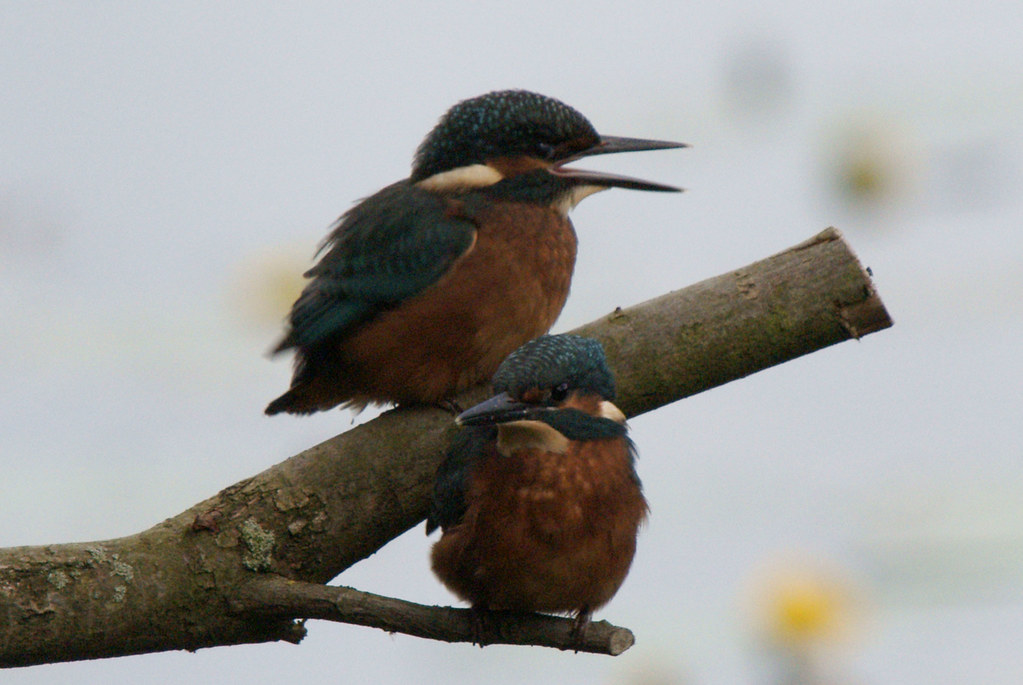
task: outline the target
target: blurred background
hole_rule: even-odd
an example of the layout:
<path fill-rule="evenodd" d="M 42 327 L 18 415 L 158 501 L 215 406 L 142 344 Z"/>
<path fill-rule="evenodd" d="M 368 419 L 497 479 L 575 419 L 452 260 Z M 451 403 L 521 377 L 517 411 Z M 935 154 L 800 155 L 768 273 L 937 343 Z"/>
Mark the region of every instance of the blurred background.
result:
<path fill-rule="evenodd" d="M 505 3 L 259 3 L 0 2 L 0 546 L 106 539 L 139 531 L 264 468 L 373 416 L 336 411 L 310 418 L 264 417 L 261 409 L 289 383 L 290 361 L 266 357 L 327 225 L 356 200 L 407 174 L 415 146 L 450 104 L 490 90 L 520 86 L 559 98 L 582 111 L 603 133 L 687 141 L 692 150 L 598 158 L 589 165 L 687 187 L 684 196 L 611 191 L 586 200 L 572 214 L 581 242 L 573 292 L 555 332 L 765 257 L 835 224 L 872 271 L 895 328 L 822 351 L 637 418 L 631 425 L 652 510 L 629 580 L 599 616 L 635 630 L 637 645 L 617 659 L 532 648 L 455 646 L 315 621 L 303 645 L 242 646 L 5 671 L 3 683 L 205 682 L 557 683 L 1019 683 L 1023 677 L 1023 361 L 1023 230 L 1023 15 L 1013 2 L 580 3 Z M 338 578 L 339 583 L 426 603 L 454 601 L 428 571 L 428 539 L 418 527 Z"/>

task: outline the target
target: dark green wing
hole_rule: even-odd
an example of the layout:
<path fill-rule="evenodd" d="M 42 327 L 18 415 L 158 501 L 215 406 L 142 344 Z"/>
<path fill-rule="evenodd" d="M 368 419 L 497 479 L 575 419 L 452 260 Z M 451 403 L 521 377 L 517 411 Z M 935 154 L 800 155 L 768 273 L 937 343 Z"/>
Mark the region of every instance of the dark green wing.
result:
<path fill-rule="evenodd" d="M 346 330 L 377 312 L 415 295 L 439 279 L 473 244 L 476 232 L 474 223 L 453 211 L 452 201 L 403 181 L 387 187 L 355 206 L 341 218 L 322 248 L 325 252 L 319 263 L 305 274 L 310 280 L 293 307 L 289 318 L 292 329 L 276 350 L 313 345 Z"/>
<path fill-rule="evenodd" d="M 427 534 L 439 527 L 445 529 L 460 522 L 466 511 L 465 496 L 473 471 L 481 461 L 487 458 L 488 450 L 492 450 L 498 429 L 494 426 L 471 426 L 462 429 L 454 438 L 436 475 L 430 511 L 427 518 L 426 530 Z"/>

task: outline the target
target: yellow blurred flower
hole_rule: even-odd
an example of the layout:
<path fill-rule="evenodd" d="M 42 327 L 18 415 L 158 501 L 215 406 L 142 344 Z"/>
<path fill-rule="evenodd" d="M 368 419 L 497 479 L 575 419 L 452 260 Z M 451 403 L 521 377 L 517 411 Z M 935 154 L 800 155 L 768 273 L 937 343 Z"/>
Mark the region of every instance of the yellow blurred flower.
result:
<path fill-rule="evenodd" d="M 766 600 L 766 607 L 769 612 L 768 625 L 774 636 L 785 642 L 807 641 L 836 634 L 848 609 L 848 600 L 841 588 L 826 578 L 794 575 L 790 577 L 777 579 Z"/>
<path fill-rule="evenodd" d="M 897 205 L 906 201 L 913 195 L 920 181 L 922 162 L 918 144 L 912 130 L 902 125 L 893 116 L 852 116 L 834 125 L 822 144 L 823 161 L 832 191 L 844 203 L 862 209 L 873 207 Z"/>
<path fill-rule="evenodd" d="M 305 281 L 302 275 L 310 266 L 308 247 L 285 246 L 278 249 L 247 255 L 237 267 L 230 286 L 230 303 L 238 318 L 248 325 L 261 330 L 275 331 L 281 327 L 291 307 L 304 287 Z"/>
<path fill-rule="evenodd" d="M 862 597 L 848 577 L 838 569 L 818 560 L 806 558 L 772 563 L 756 572 L 750 586 L 750 600 L 757 633 L 767 641 L 778 646 L 802 649 L 818 644 L 844 640 L 850 636 L 862 613 Z"/>

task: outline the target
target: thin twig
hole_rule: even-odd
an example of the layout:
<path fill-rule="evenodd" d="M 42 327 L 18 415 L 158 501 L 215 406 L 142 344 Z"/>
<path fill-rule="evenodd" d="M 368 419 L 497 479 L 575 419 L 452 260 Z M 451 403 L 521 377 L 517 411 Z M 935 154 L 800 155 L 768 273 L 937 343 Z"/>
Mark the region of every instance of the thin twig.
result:
<path fill-rule="evenodd" d="M 634 644 L 632 631 L 603 621 L 590 623 L 579 637 L 572 631 L 575 623 L 572 619 L 533 613 L 487 612 L 481 633 L 478 618 L 471 610 L 423 605 L 348 588 L 290 580 L 276 575 L 265 575 L 244 585 L 229 602 L 232 611 L 243 615 L 277 619 L 322 619 L 377 628 L 390 632 L 449 642 L 481 642 L 487 644 L 529 645 L 617 656 Z"/>

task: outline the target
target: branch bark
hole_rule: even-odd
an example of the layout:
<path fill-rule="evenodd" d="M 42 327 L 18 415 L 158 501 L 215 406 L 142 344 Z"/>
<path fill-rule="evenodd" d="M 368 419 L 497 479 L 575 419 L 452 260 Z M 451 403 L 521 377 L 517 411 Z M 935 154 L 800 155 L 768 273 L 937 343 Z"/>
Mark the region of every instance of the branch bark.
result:
<path fill-rule="evenodd" d="M 137 535 L 101 542 L 0 549 L 0 667 L 277 640 L 300 641 L 305 627 L 295 619 L 316 618 L 344 621 L 443 640 L 470 640 L 471 630 L 465 610 L 422 606 L 322 584 L 425 518 L 434 473 L 454 428 L 449 413 L 430 408 L 393 410 L 230 487 L 186 511 Z M 628 309 L 621 309 L 576 331 L 603 341 L 617 379 L 619 407 L 630 417 L 826 346 L 889 327 L 890 320 L 867 275 L 836 229 L 828 229 L 806 242 L 760 262 Z M 565 642 L 572 621 L 553 617 L 501 615 L 495 618 L 497 641 L 616 653 L 631 645 L 631 632 L 600 623 L 591 626 L 585 647 Z M 457 398 L 465 407 L 485 397 L 487 390 L 480 387 Z"/>
<path fill-rule="evenodd" d="M 245 585 L 231 602 L 232 609 L 241 615 L 277 617 L 282 616 L 299 616 L 362 625 L 424 638 L 452 642 L 474 642 L 485 636 L 477 635 L 479 617 L 470 610 L 422 605 L 347 588 L 290 580 L 267 573 L 263 578 Z M 579 638 L 574 633 L 574 620 L 541 614 L 504 612 L 487 612 L 485 644 L 540 645 L 581 652 L 617 655 L 632 646 L 634 639 L 632 632 L 604 621 L 590 623 Z"/>

